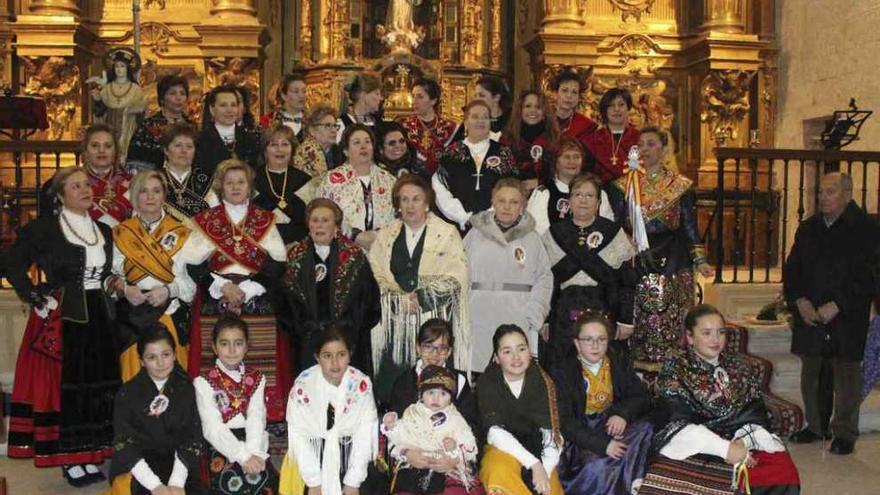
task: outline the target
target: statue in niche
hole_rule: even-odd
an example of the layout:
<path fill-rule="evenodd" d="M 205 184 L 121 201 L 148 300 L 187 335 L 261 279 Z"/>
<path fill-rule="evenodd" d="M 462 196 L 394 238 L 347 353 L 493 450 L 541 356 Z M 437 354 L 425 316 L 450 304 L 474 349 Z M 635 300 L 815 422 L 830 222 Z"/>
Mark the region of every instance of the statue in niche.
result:
<path fill-rule="evenodd" d="M 377 26 L 377 33 L 381 38 L 384 44 L 394 51 L 409 51 L 418 47 L 426 35 L 423 27 L 415 25 L 413 18 L 415 8 L 420 6 L 424 0 L 389 0 L 386 16 L 386 24 Z"/>
<path fill-rule="evenodd" d="M 104 123 L 114 128 L 114 136 L 118 145 L 118 155 L 119 163 L 125 163 L 129 143 L 134 132 L 144 115 L 146 107 L 146 100 L 137 79 L 141 64 L 140 58 L 131 48 L 123 47 L 109 51 L 104 58 L 105 71 L 102 76 L 94 76 L 85 81 L 91 88 L 90 92 L 94 102 L 94 122 Z"/>

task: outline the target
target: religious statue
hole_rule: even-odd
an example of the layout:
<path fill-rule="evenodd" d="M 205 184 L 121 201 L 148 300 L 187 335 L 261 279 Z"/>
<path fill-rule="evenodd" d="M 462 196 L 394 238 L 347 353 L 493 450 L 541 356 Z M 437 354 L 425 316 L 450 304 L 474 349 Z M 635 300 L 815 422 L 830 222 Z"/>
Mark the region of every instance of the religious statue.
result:
<path fill-rule="evenodd" d="M 94 101 L 94 112 L 95 122 L 105 123 L 113 128 L 118 148 L 119 163 L 125 163 L 128 146 L 135 129 L 143 118 L 146 107 L 146 101 L 142 90 L 137 81 L 137 77 L 141 64 L 140 58 L 131 48 L 122 47 L 109 51 L 104 58 L 105 71 L 102 76 L 91 77 L 86 82 L 91 88 L 91 94 Z"/>
<path fill-rule="evenodd" d="M 377 32 L 386 46 L 393 50 L 399 50 L 408 51 L 417 47 L 425 37 L 424 28 L 415 26 L 413 19 L 414 8 L 420 6 L 423 0 L 389 0 L 386 18 L 386 25 L 377 25 Z"/>

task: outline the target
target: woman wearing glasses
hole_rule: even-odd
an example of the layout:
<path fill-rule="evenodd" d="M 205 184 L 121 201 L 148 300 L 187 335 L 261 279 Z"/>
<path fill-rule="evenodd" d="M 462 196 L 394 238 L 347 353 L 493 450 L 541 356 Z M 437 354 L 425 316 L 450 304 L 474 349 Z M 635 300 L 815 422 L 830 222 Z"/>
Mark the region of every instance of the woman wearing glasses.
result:
<path fill-rule="evenodd" d="M 336 136 L 338 127 L 336 113 L 330 105 L 319 105 L 313 109 L 305 121 L 305 137 L 296 149 L 293 159 L 293 167 L 315 177 L 320 176 L 329 169 L 334 167 L 344 161 L 336 145 Z"/>
<path fill-rule="evenodd" d="M 599 215 L 601 184 L 598 177 L 592 174 L 584 174 L 571 179 L 571 218 L 553 224 L 543 237 L 553 270 L 555 288 L 550 318 L 549 352 L 552 360 L 560 359 L 573 352 L 570 344 L 572 325 L 582 313 L 602 314 L 617 321 L 619 330 L 611 334 L 613 338 L 625 338 L 631 332 L 633 291 L 634 281 L 627 263 L 636 255 L 629 238 L 617 224 Z"/>
<path fill-rule="evenodd" d="M 628 495 L 644 476 L 646 458 L 650 448 L 653 428 L 650 423 L 642 419 L 651 408 L 651 399 L 626 356 L 609 348 L 612 330 L 611 322 L 602 316 L 585 314 L 579 317 L 573 326 L 574 338 L 566 344 L 573 347 L 577 354 L 554 363 L 552 373 L 560 403 L 561 432 L 566 441 L 559 465 L 560 479 L 566 493 L 599 493 L 617 495 Z"/>

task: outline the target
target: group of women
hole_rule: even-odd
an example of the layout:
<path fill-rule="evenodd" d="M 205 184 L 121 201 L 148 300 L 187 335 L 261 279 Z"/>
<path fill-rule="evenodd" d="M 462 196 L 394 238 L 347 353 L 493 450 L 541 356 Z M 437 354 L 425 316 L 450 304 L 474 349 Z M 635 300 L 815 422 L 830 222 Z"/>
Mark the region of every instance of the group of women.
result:
<path fill-rule="evenodd" d="M 714 308 L 693 308 L 693 270 L 709 273 L 697 232 L 692 181 L 664 167 L 668 135 L 653 126 L 637 131 L 626 123 L 632 101 L 625 89 L 612 89 L 600 101 L 601 125 L 576 111 L 584 83 L 574 71 L 565 68 L 553 82 L 556 107 L 540 92 L 524 91 L 513 105 L 505 82 L 491 77 L 480 79 L 461 126 L 441 116 L 438 83 L 420 78 L 413 86 L 414 114 L 395 124 L 381 121 L 381 81 L 366 73 L 346 82 L 348 99 L 340 116 L 328 105 L 305 109 L 305 80 L 291 75 L 279 86 L 280 109 L 257 120 L 247 111 L 247 92 L 223 85 L 207 93 L 201 131 L 196 132 L 179 110 L 189 90 L 185 79 L 165 78 L 157 85 L 162 109 L 136 132 L 127 156 L 139 159 L 134 178 L 119 169 L 111 127 L 95 124 L 84 133 L 81 168 L 61 168 L 44 188 L 39 218 L 22 228 L 3 268 L 18 294 L 33 306 L 19 356 L 11 410 L 10 457 L 34 457 L 37 466 L 62 466 L 66 480 L 78 487 L 104 478 L 97 465 L 112 456 L 113 493 L 194 493 L 209 486 L 213 493 L 448 493 L 630 493 L 640 485 L 649 454 L 681 459 L 701 453 L 751 468 L 757 451 L 788 458 L 758 413 L 736 422 L 739 413 L 761 410 L 760 393 L 748 368 L 725 350 L 723 320 Z M 387 448 L 392 473 L 420 472 L 383 486 L 379 479 L 377 411 L 395 411 L 406 420 L 410 405 L 424 400 L 425 370 L 446 391 L 482 447 L 480 461 L 425 448 Z M 265 425 L 286 421 L 289 443 L 278 472 L 269 459 Z M 657 374 L 655 396 L 650 395 L 636 371 Z M 444 413 L 429 420 L 426 428 L 440 428 L 451 417 Z M 632 146 L 639 150 L 640 162 L 626 165 Z M 198 457 L 210 459 L 207 475 L 198 469 Z M 672 410 L 672 422 L 647 413 Z M 444 483 L 423 482 L 436 472 L 445 475 Z M 458 370 L 446 381 L 436 367 Z M 46 277 L 30 277 L 34 263 Z"/>

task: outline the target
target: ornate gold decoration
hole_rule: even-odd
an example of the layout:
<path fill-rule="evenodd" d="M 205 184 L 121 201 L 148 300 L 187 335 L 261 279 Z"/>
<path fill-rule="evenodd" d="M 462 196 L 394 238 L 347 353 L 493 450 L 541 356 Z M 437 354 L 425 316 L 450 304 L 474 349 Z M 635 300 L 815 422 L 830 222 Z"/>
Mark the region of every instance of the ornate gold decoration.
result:
<path fill-rule="evenodd" d="M 611 49 L 618 49 L 620 64 L 624 66 L 631 61 L 647 56 L 655 54 L 660 50 L 659 45 L 647 35 L 636 33 L 623 35 L 611 45 Z"/>
<path fill-rule="evenodd" d="M 350 20 L 350 4 L 348 0 L 330 0 L 329 14 L 325 19 L 324 27 L 329 35 L 330 44 L 329 55 L 330 61 L 341 62 L 355 58 L 347 56 L 355 51 L 351 45 L 349 28 Z"/>
<path fill-rule="evenodd" d="M 259 77 L 260 67 L 259 59 L 254 58 L 228 57 L 218 57 L 205 60 L 206 71 L 205 75 L 206 91 L 221 85 L 229 84 L 246 88 L 251 97 L 251 111 L 256 116 L 260 115 L 259 99 L 260 95 L 260 81 Z"/>
<path fill-rule="evenodd" d="M 461 36 L 460 43 L 461 63 L 466 66 L 480 66 L 480 46 L 483 32 L 481 27 L 483 22 L 482 3 L 480 0 L 464 0 L 462 8 Z"/>
<path fill-rule="evenodd" d="M 163 11 L 166 7 L 166 0 L 146 0 L 145 3 L 145 9 L 148 9 L 154 6 Z"/>
<path fill-rule="evenodd" d="M 411 111 L 412 105 L 412 96 L 410 91 L 411 79 L 411 69 L 406 66 L 401 64 L 394 68 L 394 75 L 392 78 L 392 89 L 385 101 L 385 105 L 392 115 L 398 111 L 406 112 Z"/>
<path fill-rule="evenodd" d="M 446 118 L 450 118 L 457 121 L 463 121 L 463 115 L 462 108 L 467 104 L 467 88 L 466 84 L 445 80 L 441 86 L 443 106 L 443 114 Z"/>
<path fill-rule="evenodd" d="M 609 0 L 612 5 L 617 9 L 621 11 L 621 19 L 625 22 L 631 18 L 640 23 L 642 15 L 651 12 L 651 9 L 656 0 Z"/>
<path fill-rule="evenodd" d="M 71 57 L 49 56 L 51 57 L 21 57 L 24 66 L 26 82 L 24 90 L 24 94 L 42 97 L 46 102 L 49 125 L 49 138 L 53 140 L 61 139 L 70 126 L 76 111 L 76 98 L 79 92 L 80 82 L 80 72 L 79 67 L 75 65 Z"/>
<path fill-rule="evenodd" d="M 156 22 L 141 23 L 140 32 L 140 40 L 141 46 L 149 46 L 155 55 L 163 55 L 168 52 L 168 44 L 173 34 L 166 24 Z"/>
<path fill-rule="evenodd" d="M 257 12 L 255 8 L 254 0 L 212 0 L 212 7 L 210 11 L 211 15 L 222 17 L 240 16 L 255 17 Z"/>
<path fill-rule="evenodd" d="M 701 92 L 703 100 L 703 109 L 701 113 L 701 121 L 707 123 L 712 134 L 720 146 L 728 139 L 737 139 L 739 124 L 748 113 L 750 106 L 748 99 L 751 80 L 756 75 L 756 71 L 730 70 L 711 70 L 701 83 Z"/>
<path fill-rule="evenodd" d="M 30 12 L 34 14 L 43 15 L 67 15 L 78 16 L 80 12 L 76 0 L 33 0 L 30 4 Z"/>
<path fill-rule="evenodd" d="M 501 17 L 502 9 L 501 0 L 491 0 L 491 23 L 489 39 L 489 64 L 492 68 L 501 69 L 502 59 L 501 37 L 502 25 Z"/>
<path fill-rule="evenodd" d="M 744 30 L 744 0 L 703 0 L 704 8 L 704 18 L 703 29 L 708 30 L 714 30 L 729 33 L 742 33 Z"/>
<path fill-rule="evenodd" d="M 312 0 L 302 0 L 301 7 L 301 14 L 302 16 L 300 28 L 299 55 L 301 61 L 305 64 L 312 62 L 312 14 L 311 10 Z"/>
<path fill-rule="evenodd" d="M 581 28 L 584 24 L 583 16 L 585 8 L 585 0 L 544 0 L 544 16 L 541 24 L 546 27 L 551 26 L 563 28 Z"/>

